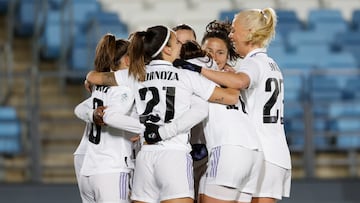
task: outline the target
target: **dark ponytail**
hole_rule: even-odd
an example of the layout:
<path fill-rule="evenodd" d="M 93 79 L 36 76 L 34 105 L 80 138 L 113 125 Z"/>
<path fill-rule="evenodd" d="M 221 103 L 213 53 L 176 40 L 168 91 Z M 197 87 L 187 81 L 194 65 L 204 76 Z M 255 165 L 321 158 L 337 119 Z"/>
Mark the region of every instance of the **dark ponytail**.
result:
<path fill-rule="evenodd" d="M 110 58 L 114 55 L 111 50 L 114 50 L 116 45 L 115 36 L 111 34 L 106 34 L 101 38 L 96 47 L 94 65 L 95 71 L 102 72 L 109 72 L 112 65 L 112 58 Z"/>
<path fill-rule="evenodd" d="M 169 31 L 167 27 L 163 26 L 155 26 L 149 28 L 145 31 L 137 32 L 133 33 L 131 38 L 131 42 L 129 46 L 129 54 L 130 60 L 129 75 L 133 76 L 136 80 L 143 81 L 145 80 L 146 73 L 145 66 L 147 64 L 152 60 L 157 59 L 162 59 L 161 48 L 164 43 L 168 43 L 167 37 Z"/>

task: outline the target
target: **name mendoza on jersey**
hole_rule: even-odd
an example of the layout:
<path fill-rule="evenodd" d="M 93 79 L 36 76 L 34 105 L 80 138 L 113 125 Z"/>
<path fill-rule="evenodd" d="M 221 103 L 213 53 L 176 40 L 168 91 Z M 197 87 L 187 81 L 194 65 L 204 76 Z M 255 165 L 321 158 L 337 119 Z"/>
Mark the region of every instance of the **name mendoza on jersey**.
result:
<path fill-rule="evenodd" d="M 156 79 L 165 80 L 179 80 L 178 73 L 169 71 L 154 71 L 146 74 L 146 78 L 145 79 L 146 81 L 151 80 L 158 80 Z"/>

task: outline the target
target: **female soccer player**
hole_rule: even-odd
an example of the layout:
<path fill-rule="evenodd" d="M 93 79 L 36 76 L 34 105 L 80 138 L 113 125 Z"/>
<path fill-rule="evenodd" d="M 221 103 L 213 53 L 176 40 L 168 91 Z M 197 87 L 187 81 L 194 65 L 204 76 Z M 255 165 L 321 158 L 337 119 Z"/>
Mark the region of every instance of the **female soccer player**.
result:
<path fill-rule="evenodd" d="M 267 55 L 266 48 L 269 43 L 275 34 L 275 29 L 277 20 L 275 11 L 271 8 L 261 9 L 249 9 L 240 11 L 235 17 L 232 23 L 232 31 L 229 35 L 238 54 L 244 58 L 237 73 L 215 71 L 204 68 L 192 66 L 188 64 L 182 67 L 195 71 L 221 85 L 242 90 L 241 94 L 245 104 L 248 108 L 248 113 L 252 122 L 256 129 L 260 141 L 264 156 L 265 162 L 261 171 L 259 184 L 257 185 L 257 189 L 253 196 L 252 202 L 257 203 L 271 203 L 275 202 L 283 197 L 288 197 L 290 192 L 291 176 L 291 160 L 289 151 L 285 136 L 283 122 L 283 109 L 284 88 L 283 77 L 280 69 L 274 60 Z"/>
<path fill-rule="evenodd" d="M 147 29 L 146 31 L 134 33 L 129 47 L 130 63 L 129 73 L 136 81 L 134 88 L 136 92 L 135 97 L 135 101 L 138 112 L 140 116 L 140 121 L 147 127 L 144 133 L 145 142 L 137 156 L 132 197 L 135 202 L 193 202 L 194 188 L 193 189 L 192 160 L 190 155 L 189 134 L 190 127 L 187 131 L 174 134 L 168 134 L 156 131 L 157 126 L 162 126 L 166 124 L 170 124 L 191 108 L 191 100 L 194 93 L 203 99 L 216 102 L 233 103 L 238 101 L 238 94 L 232 90 L 216 87 L 215 84 L 195 73 L 176 68 L 171 64 L 175 59 L 179 57 L 181 45 L 177 39 L 175 32 L 164 26 L 155 26 Z M 193 121 L 193 126 L 197 123 Z"/>
<path fill-rule="evenodd" d="M 235 71 L 234 67 L 239 57 L 232 45 L 231 39 L 228 36 L 231 30 L 231 23 L 226 21 L 219 21 L 215 20 L 211 22 L 206 26 L 206 31 L 203 37 L 201 42 L 202 46 L 202 49 L 206 50 L 212 57 L 216 62 L 220 70 L 226 71 L 230 71 L 234 72 Z"/>
<path fill-rule="evenodd" d="M 239 102 L 235 105 L 226 105 L 213 103 L 209 103 L 209 113 L 204 122 L 206 143 L 210 154 L 208 167 L 206 173 L 202 178 L 200 192 L 200 202 L 247 202 L 251 202 L 252 195 L 255 191 L 262 162 L 262 154 L 259 150 L 260 146 L 255 130 L 247 113 L 246 107 L 240 98 Z M 189 62 L 204 67 L 199 61 L 206 61 L 206 54 L 199 45 L 197 46 L 195 42 L 188 42 L 182 45 L 181 54 L 181 58 L 185 59 Z"/>
<path fill-rule="evenodd" d="M 139 122 L 137 118 L 131 117 L 134 101 L 134 97 L 131 89 L 125 86 L 94 86 L 91 97 L 79 104 L 75 109 L 75 114 L 81 119 L 88 123 L 80 147 L 85 141 L 87 146 L 82 165 L 80 169 L 78 182 L 83 202 L 117 202 L 130 203 L 130 174 L 133 170 L 133 153 L 131 138 L 142 132 L 144 128 Z M 128 67 L 128 61 L 127 50 L 129 43 L 127 40 L 116 40 L 114 35 L 106 34 L 99 42 L 96 49 L 95 64 L 95 70 L 102 72 L 114 71 L 118 69 Z M 103 115 L 102 109 L 106 113 Z"/>

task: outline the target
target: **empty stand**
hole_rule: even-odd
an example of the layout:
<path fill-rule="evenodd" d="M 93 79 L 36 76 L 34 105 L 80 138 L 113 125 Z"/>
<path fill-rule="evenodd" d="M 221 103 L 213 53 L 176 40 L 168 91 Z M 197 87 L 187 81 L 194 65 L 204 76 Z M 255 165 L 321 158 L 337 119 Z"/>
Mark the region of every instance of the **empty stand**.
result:
<path fill-rule="evenodd" d="M 355 30 L 356 30 L 360 31 L 360 8 L 353 10 L 351 20 L 350 19 L 352 29 Z"/>
<path fill-rule="evenodd" d="M 285 10 L 278 9 L 276 12 L 278 19 L 277 17 L 278 20 L 276 28 L 276 32 L 281 34 L 287 39 L 288 34 L 291 32 L 296 32 L 296 31 L 304 29 L 304 27 L 303 22 L 299 19 L 295 10 Z"/>
<path fill-rule="evenodd" d="M 15 23 L 14 30 L 17 35 L 25 37 L 29 37 L 33 35 L 35 22 L 35 17 L 37 5 L 34 0 L 18 0 L 20 1 L 16 4 L 15 13 Z"/>
<path fill-rule="evenodd" d="M 62 39 L 61 18 L 61 14 L 59 10 L 49 10 L 47 14 L 47 16 L 44 27 L 44 30 L 41 36 L 40 46 L 41 52 L 41 56 L 45 59 L 57 59 L 60 57 L 61 53 Z"/>
<path fill-rule="evenodd" d="M 360 67 L 360 31 L 349 31 L 347 32 L 339 33 L 336 35 L 336 39 L 334 39 L 333 44 L 335 49 L 342 51 L 345 51 L 350 53 L 353 55 L 357 62 L 357 67 Z"/>
<path fill-rule="evenodd" d="M 323 3 L 325 8 L 332 9 L 336 9 L 341 11 L 342 15 L 346 21 L 351 21 L 352 15 L 354 9 L 359 9 L 360 7 L 359 1 L 357 0 L 322 0 Z"/>
<path fill-rule="evenodd" d="M 12 107 L 6 106 L 1 106 L 0 109 L 0 154 L 11 155 L 15 155 L 20 153 L 21 151 L 21 129 L 20 122 L 16 114 L 16 110 Z"/>
<path fill-rule="evenodd" d="M 278 5 L 280 9 L 292 10 L 296 11 L 297 15 L 301 21 L 302 21 L 306 22 L 308 17 L 309 11 L 315 8 L 320 8 L 320 4 L 319 1 L 309 0 L 293 1 L 283 0 L 279 0 L 277 5 Z"/>
<path fill-rule="evenodd" d="M 353 54 L 349 52 L 345 51 L 337 53 L 329 53 L 328 55 L 324 55 L 319 62 L 317 68 L 322 69 L 330 69 L 337 68 L 335 69 L 341 68 L 339 69 L 350 68 L 357 68 L 358 66 L 357 62 Z"/>
<path fill-rule="evenodd" d="M 0 14 L 3 14 L 7 12 L 8 8 L 8 1 L 10 0 L 0 0 Z"/>

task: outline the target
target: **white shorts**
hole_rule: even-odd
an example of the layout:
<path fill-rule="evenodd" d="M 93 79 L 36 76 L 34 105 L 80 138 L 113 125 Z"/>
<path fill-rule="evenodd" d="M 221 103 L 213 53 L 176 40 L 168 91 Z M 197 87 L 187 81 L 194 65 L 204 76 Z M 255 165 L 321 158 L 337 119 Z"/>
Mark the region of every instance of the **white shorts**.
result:
<path fill-rule="evenodd" d="M 266 161 L 264 165 L 263 163 L 263 167 L 261 171 L 256 191 L 253 195 L 253 197 L 263 197 L 274 198 L 280 200 L 284 197 L 289 197 L 290 193 L 291 181 L 291 169 L 286 169 Z"/>
<path fill-rule="evenodd" d="M 200 184 L 199 193 L 218 199 L 227 200 L 238 200 L 240 192 L 249 194 L 251 200 L 251 194 L 256 191 L 257 182 L 259 178 L 260 170 L 262 168 L 263 160 L 263 156 L 261 152 L 245 148 L 241 146 L 225 145 L 216 147 L 211 150 L 208 167 L 206 173 L 206 177 L 202 179 Z M 225 194 L 224 192 L 214 194 L 214 186 L 208 187 L 211 185 L 215 185 L 225 187 L 229 190 L 234 189 L 235 192 L 225 193 L 228 195 L 220 195 Z M 235 195 L 229 198 L 229 194 L 233 194 Z"/>
<path fill-rule="evenodd" d="M 75 173 L 77 181 L 77 183 L 79 190 L 80 196 L 82 200 L 82 202 L 86 202 L 85 199 L 84 195 L 83 197 L 84 192 L 81 190 L 85 187 L 82 185 L 80 185 L 86 181 L 84 181 L 81 180 L 82 176 L 81 177 L 80 172 L 84 159 L 85 155 L 83 154 L 74 154 L 74 165 Z"/>
<path fill-rule="evenodd" d="M 191 156 L 186 150 L 144 150 L 144 148 L 148 146 L 143 146 L 136 158 L 133 188 L 131 199 L 137 201 L 148 202 L 150 203 L 179 198 L 194 198 L 193 164 Z"/>
<path fill-rule="evenodd" d="M 131 203 L 130 196 L 130 186 L 129 188 L 130 180 L 130 173 L 126 172 L 121 172 L 119 173 L 112 173 L 100 174 L 88 176 L 84 176 L 82 175 L 80 180 L 81 182 L 82 190 L 81 188 L 83 202 L 92 203 L 92 202 L 101 203 Z"/>

